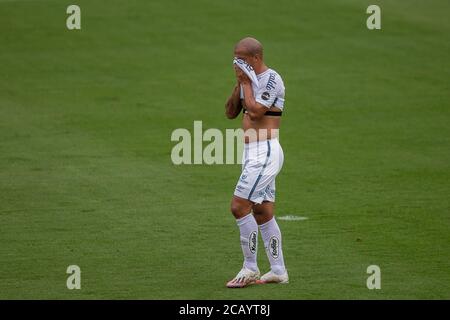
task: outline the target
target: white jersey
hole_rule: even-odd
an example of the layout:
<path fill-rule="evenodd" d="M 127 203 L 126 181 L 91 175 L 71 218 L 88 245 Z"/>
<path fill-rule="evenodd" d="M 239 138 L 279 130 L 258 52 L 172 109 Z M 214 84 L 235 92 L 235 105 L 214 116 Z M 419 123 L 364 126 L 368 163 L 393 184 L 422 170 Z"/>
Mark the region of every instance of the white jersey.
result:
<path fill-rule="evenodd" d="M 285 98 L 285 89 L 283 81 L 280 75 L 274 70 L 269 68 L 269 69 L 257 75 L 258 80 L 259 82 L 257 87 L 256 84 L 252 83 L 253 93 L 255 100 L 259 103 L 269 108 L 273 106 L 278 108 L 283 111 Z M 244 100 L 244 93 L 241 85 L 240 92 L 240 98 Z"/>

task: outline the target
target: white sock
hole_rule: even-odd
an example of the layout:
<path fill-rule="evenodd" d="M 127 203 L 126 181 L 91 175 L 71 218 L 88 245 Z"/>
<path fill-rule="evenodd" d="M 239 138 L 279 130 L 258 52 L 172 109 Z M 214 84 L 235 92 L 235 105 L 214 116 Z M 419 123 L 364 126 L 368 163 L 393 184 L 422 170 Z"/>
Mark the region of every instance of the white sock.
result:
<path fill-rule="evenodd" d="M 244 267 L 253 271 L 258 271 L 257 262 L 257 248 L 258 230 L 258 226 L 253 214 L 249 213 L 249 214 L 242 218 L 236 220 L 238 226 L 240 231 L 240 241 L 242 249 L 244 256 Z"/>
<path fill-rule="evenodd" d="M 286 272 L 283 255 L 282 248 L 282 242 L 281 233 L 278 225 L 274 217 L 271 220 L 259 226 L 266 251 L 271 267 L 272 272 L 278 275 L 282 275 Z"/>

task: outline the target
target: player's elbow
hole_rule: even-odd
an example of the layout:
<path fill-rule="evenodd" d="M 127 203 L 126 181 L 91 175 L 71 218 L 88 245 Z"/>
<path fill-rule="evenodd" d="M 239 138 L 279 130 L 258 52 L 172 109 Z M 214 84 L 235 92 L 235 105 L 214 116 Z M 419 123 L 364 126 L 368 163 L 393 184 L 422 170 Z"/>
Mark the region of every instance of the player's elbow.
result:
<path fill-rule="evenodd" d="M 235 115 L 231 113 L 227 110 L 226 110 L 225 114 L 228 119 L 232 119 L 236 118 L 236 115 Z"/>
<path fill-rule="evenodd" d="M 229 102 L 228 101 L 225 105 L 225 114 L 228 119 L 233 119 L 237 117 L 237 116 L 236 112 L 233 112 L 234 109 L 232 104 Z"/>

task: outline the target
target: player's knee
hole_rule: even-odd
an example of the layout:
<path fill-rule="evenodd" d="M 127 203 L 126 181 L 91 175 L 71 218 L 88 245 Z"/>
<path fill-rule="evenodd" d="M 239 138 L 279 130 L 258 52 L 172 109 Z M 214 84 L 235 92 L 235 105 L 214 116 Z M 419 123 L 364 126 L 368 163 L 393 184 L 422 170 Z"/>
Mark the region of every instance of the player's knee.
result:
<path fill-rule="evenodd" d="M 233 201 L 231 205 L 230 210 L 233 215 L 236 219 L 240 218 L 241 214 L 242 215 L 241 211 L 242 212 L 241 206 Z"/>
<path fill-rule="evenodd" d="M 254 205 L 252 209 L 254 214 L 257 215 L 264 215 L 271 214 L 273 211 L 273 205 L 271 202 L 267 201 L 264 201 L 260 204 L 258 204 Z"/>
<path fill-rule="evenodd" d="M 234 198 L 233 201 L 231 203 L 230 211 L 236 219 L 239 219 L 250 213 L 251 209 L 251 206 L 248 205 L 235 200 Z"/>
<path fill-rule="evenodd" d="M 252 210 L 254 215 L 260 215 L 264 214 L 264 210 L 263 210 L 256 206 L 254 206 Z"/>

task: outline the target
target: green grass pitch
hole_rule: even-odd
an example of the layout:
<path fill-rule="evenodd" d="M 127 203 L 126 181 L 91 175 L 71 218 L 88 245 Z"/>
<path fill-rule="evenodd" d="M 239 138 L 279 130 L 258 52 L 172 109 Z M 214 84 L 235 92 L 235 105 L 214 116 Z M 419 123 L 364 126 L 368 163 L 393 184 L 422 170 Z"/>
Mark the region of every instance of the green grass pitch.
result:
<path fill-rule="evenodd" d="M 450 299 L 450 80 L 450 6 L 448 1 L 369 1 L 365 0 L 325 1 L 76 1 L 81 8 L 81 30 L 66 30 L 66 8 L 72 1 L 0 1 L 0 298 L 5 299 L 360 299 Z M 266 62 L 283 76 L 286 87 L 286 111 L 283 115 L 280 140 L 285 152 L 285 165 L 277 180 L 277 214 L 309 217 L 303 221 L 278 221 L 283 232 L 284 252 L 291 282 L 284 286 L 253 286 L 243 290 L 229 290 L 223 285 L 241 268 L 242 258 L 237 227 L 228 207 L 240 170 L 240 165 L 172 165 L 170 133 L 177 128 L 192 129 L 194 120 L 203 120 L 203 128 L 239 128 L 240 120 L 228 121 L 224 116 L 224 103 L 235 81 L 231 63 L 234 42 L 250 34 L 264 43 Z M 366 9 L 370 3 L 381 6 L 382 30 L 366 29 Z M 72 264 L 81 266 L 81 290 L 66 289 L 66 267 Z M 382 290 L 368 290 L 366 267 L 373 264 L 381 267 Z M 259 264 L 263 273 L 269 266 L 260 242 Z"/>

